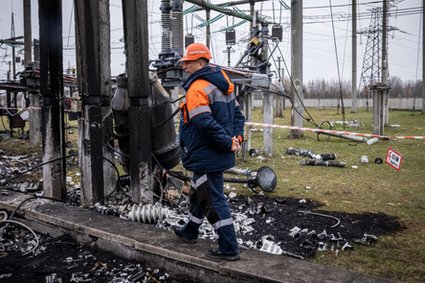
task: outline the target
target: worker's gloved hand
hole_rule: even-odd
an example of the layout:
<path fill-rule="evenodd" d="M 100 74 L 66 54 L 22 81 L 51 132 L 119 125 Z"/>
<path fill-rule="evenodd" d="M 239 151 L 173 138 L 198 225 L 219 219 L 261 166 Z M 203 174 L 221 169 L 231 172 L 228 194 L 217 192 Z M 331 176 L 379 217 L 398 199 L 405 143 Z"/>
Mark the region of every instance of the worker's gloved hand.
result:
<path fill-rule="evenodd" d="M 243 140 L 243 136 L 242 135 L 238 135 L 237 138 L 239 142 L 240 145 L 242 145 Z"/>
<path fill-rule="evenodd" d="M 234 152 L 238 152 L 241 148 L 241 146 L 237 137 L 232 137 L 232 145 L 231 150 Z"/>

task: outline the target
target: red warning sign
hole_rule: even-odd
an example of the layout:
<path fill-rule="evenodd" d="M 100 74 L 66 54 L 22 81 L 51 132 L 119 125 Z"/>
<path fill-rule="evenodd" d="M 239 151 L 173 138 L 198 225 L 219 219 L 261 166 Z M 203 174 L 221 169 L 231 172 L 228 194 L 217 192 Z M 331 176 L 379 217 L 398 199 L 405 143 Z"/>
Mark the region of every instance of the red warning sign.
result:
<path fill-rule="evenodd" d="M 402 160 L 403 159 L 402 155 L 393 149 L 388 147 L 386 159 L 386 163 L 390 165 L 392 167 L 399 171 L 401 166 Z"/>

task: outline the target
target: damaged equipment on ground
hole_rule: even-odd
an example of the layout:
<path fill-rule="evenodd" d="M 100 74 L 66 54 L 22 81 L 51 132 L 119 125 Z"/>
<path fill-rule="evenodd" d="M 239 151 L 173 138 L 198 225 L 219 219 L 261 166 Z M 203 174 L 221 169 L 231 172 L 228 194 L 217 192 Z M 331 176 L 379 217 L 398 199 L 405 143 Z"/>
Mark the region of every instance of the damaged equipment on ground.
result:
<path fill-rule="evenodd" d="M 240 174 L 244 175 L 248 177 L 247 179 L 231 178 L 225 177 L 224 180 L 225 182 L 236 183 L 242 183 L 247 184 L 248 187 L 255 192 L 255 187 L 260 187 L 263 191 L 268 192 L 273 192 L 276 187 L 277 182 L 277 178 L 275 173 L 270 167 L 264 166 L 256 171 L 247 169 L 243 170 L 243 169 L 232 168 L 224 172 L 229 173 L 233 173 Z M 168 174 L 178 179 L 186 181 L 190 181 L 191 179 L 189 176 L 185 175 L 181 172 L 169 171 Z"/>
<path fill-rule="evenodd" d="M 311 159 L 302 160 L 300 165 L 321 166 L 339 167 L 341 168 L 345 167 L 346 163 L 345 162 L 334 160 L 337 158 L 336 154 L 332 153 L 318 154 L 311 151 L 312 150 L 300 149 L 291 147 L 286 150 L 286 154 L 293 155 L 309 157 Z"/>

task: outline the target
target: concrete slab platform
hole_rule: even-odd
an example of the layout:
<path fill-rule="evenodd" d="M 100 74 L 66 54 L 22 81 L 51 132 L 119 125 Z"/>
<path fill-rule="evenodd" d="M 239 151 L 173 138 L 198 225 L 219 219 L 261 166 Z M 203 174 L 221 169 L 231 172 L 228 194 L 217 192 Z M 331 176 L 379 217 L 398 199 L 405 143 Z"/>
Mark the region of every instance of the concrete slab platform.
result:
<path fill-rule="evenodd" d="M 24 220 L 26 224 L 38 232 L 55 236 L 67 233 L 82 242 L 89 242 L 99 248 L 129 259 L 145 261 L 169 271 L 184 274 L 201 282 L 307 282 L 363 282 L 397 282 L 389 279 L 375 277 L 342 269 L 317 264 L 306 260 L 302 260 L 245 249 L 241 250 L 241 260 L 232 262 L 210 260 L 204 255 L 207 250 L 216 246 L 214 242 L 200 239 L 195 245 L 185 243 L 180 240 L 171 232 L 156 228 L 151 225 L 128 221 L 116 217 L 105 215 L 89 210 L 46 199 L 35 198 L 16 192 L 0 191 L 0 209 L 5 209 L 11 211 L 17 210 L 17 215 Z"/>

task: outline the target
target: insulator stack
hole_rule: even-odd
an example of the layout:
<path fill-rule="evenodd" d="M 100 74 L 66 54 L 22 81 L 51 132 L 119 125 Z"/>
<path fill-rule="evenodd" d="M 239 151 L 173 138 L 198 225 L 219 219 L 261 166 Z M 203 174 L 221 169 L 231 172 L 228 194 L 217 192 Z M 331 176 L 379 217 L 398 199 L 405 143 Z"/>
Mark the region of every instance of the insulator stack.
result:
<path fill-rule="evenodd" d="M 162 0 L 161 7 L 160 6 L 161 14 L 162 35 L 161 40 L 161 49 L 163 53 L 170 52 L 171 50 L 171 40 L 170 19 L 170 10 L 171 12 L 170 0 Z"/>
<path fill-rule="evenodd" d="M 173 0 L 171 4 L 171 19 L 170 24 L 171 34 L 172 50 L 180 54 L 183 54 L 183 44 L 184 40 L 183 33 L 183 2 L 180 0 Z"/>
<path fill-rule="evenodd" d="M 139 222 L 147 224 L 155 224 L 162 221 L 163 219 L 167 217 L 168 213 L 167 209 L 157 205 L 147 204 L 146 205 L 140 204 L 139 205 L 135 204 L 134 204 L 131 210 L 128 215 L 128 216 L 132 221 Z"/>

